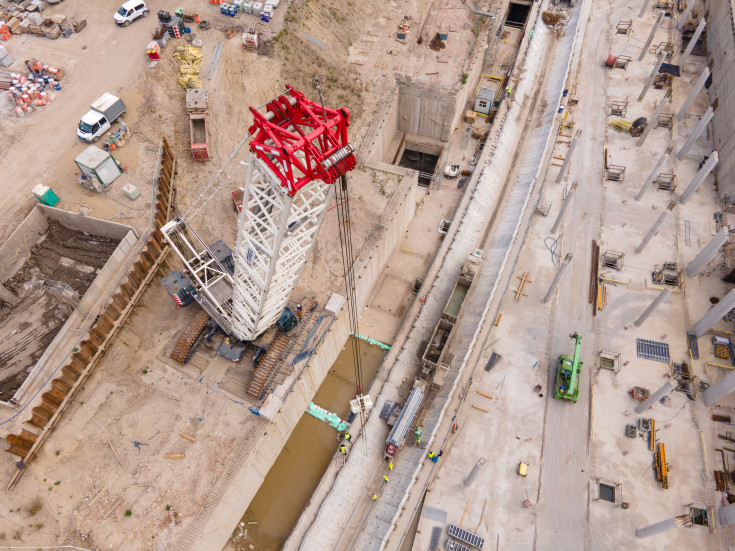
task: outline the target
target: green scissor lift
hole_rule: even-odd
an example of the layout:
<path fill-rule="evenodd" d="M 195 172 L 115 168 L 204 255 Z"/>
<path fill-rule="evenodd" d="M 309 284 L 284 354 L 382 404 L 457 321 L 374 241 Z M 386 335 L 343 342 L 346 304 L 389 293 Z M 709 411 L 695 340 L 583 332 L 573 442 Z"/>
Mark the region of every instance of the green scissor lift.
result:
<path fill-rule="evenodd" d="M 582 337 L 575 333 L 569 336 L 576 341 L 575 353 L 573 358 L 568 355 L 562 354 L 559 357 L 559 364 L 556 377 L 555 390 L 554 398 L 567 400 L 577 403 L 579 392 L 580 373 L 583 362 L 580 361 L 580 353 Z"/>

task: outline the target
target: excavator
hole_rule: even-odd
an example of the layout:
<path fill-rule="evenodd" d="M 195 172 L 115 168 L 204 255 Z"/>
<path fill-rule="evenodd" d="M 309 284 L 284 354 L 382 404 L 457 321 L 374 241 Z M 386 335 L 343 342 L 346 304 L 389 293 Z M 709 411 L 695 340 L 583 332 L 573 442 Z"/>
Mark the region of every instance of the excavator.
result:
<path fill-rule="evenodd" d="M 580 372 L 583 364 L 580 360 L 581 338 L 576 332 L 568 336 L 576 341 L 575 353 L 573 358 L 568 355 L 562 354 L 559 357 L 559 364 L 556 376 L 555 391 L 554 398 L 571 401 L 576 403 L 578 399 L 579 391 Z"/>

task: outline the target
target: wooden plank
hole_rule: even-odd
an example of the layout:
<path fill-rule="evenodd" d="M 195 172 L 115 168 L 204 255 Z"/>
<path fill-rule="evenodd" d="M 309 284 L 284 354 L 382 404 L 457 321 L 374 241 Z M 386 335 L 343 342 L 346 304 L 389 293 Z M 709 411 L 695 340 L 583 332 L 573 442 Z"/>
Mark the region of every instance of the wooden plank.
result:
<path fill-rule="evenodd" d="M 478 406 L 474 404 L 471 406 L 476 409 L 484 412 L 489 413 L 489 410 L 486 409 L 482 407 Z"/>
<path fill-rule="evenodd" d="M 173 453 L 171 454 L 166 454 L 165 453 L 164 458 L 169 459 L 183 459 L 186 455 L 182 453 Z"/>
<path fill-rule="evenodd" d="M 493 396 L 485 393 L 479 390 L 475 391 L 480 395 L 490 399 L 493 399 Z"/>
<path fill-rule="evenodd" d="M 193 437 L 189 435 L 182 432 L 180 432 L 179 435 L 180 436 L 188 440 L 193 443 L 194 442 L 196 442 L 196 439 Z"/>

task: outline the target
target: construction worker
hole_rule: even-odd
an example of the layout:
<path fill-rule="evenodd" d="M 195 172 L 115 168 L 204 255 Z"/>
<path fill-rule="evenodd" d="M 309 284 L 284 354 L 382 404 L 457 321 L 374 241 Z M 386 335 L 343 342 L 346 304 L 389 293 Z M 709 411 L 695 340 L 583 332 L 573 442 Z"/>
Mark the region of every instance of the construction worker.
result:
<path fill-rule="evenodd" d="M 296 307 L 297 309 L 297 316 L 300 322 L 303 318 L 303 308 L 300 303 L 297 303 Z"/>
<path fill-rule="evenodd" d="M 440 450 L 440 452 L 432 457 L 431 456 L 431 461 L 435 463 L 437 463 L 439 458 L 443 453 L 443 450 Z"/>
<path fill-rule="evenodd" d="M 417 445 L 420 444 L 422 430 L 420 426 L 418 426 L 414 433 L 417 439 Z"/>
<path fill-rule="evenodd" d="M 389 477 L 386 475 L 383 476 L 384 483 L 388 483 L 389 481 Z"/>
<path fill-rule="evenodd" d="M 344 440 L 348 441 L 348 443 L 351 439 L 351 436 L 349 432 L 345 432 L 344 436 Z"/>
<path fill-rule="evenodd" d="M 344 444 L 340 446 L 339 451 L 344 455 L 346 455 L 346 448 Z"/>
<path fill-rule="evenodd" d="M 377 494 L 372 494 L 371 498 L 373 501 L 377 500 Z"/>
<path fill-rule="evenodd" d="M 433 460 L 434 456 L 434 453 L 431 449 L 428 453 L 428 458 L 432 460 Z"/>
<path fill-rule="evenodd" d="M 507 87 L 506 92 L 507 97 L 510 99 L 512 94 L 512 87 Z"/>
<path fill-rule="evenodd" d="M 388 466 L 389 470 L 392 471 L 393 469 L 393 465 L 392 461 L 389 461 Z"/>

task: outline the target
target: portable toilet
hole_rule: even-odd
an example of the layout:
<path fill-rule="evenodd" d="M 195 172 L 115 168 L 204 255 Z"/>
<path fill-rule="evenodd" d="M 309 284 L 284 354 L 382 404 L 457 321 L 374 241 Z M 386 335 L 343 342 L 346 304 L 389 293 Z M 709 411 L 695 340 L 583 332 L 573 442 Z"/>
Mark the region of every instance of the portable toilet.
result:
<path fill-rule="evenodd" d="M 75 158 L 75 162 L 82 173 L 81 184 L 91 190 L 98 192 L 106 191 L 115 179 L 122 173 L 122 169 L 119 164 L 110 153 L 99 148 L 93 145 L 91 145 Z"/>
<path fill-rule="evenodd" d="M 490 112 L 495 94 L 495 90 L 489 89 L 491 88 L 480 87 L 476 97 L 473 110 L 478 113 L 480 113 L 488 115 Z"/>
<path fill-rule="evenodd" d="M 43 204 L 52 207 L 54 207 L 60 200 L 56 194 L 49 187 L 42 184 L 37 184 L 32 190 L 33 195 Z"/>

